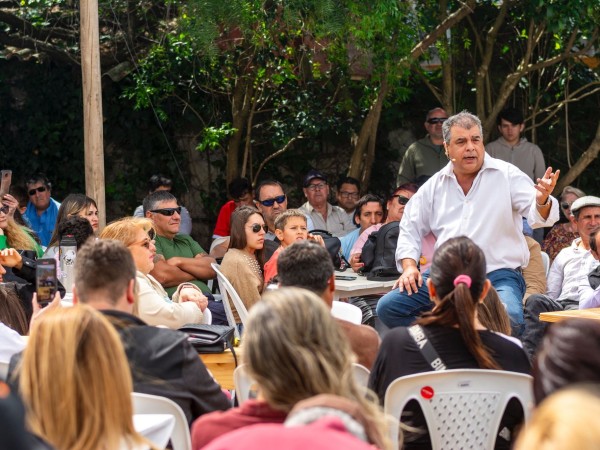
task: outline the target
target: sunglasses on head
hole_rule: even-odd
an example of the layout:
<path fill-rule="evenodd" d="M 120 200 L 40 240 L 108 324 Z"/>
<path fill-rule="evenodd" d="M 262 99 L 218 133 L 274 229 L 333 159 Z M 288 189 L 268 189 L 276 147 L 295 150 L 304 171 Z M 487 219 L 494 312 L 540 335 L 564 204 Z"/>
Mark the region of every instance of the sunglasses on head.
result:
<path fill-rule="evenodd" d="M 149 212 L 156 213 L 166 216 L 173 216 L 176 211 L 177 214 L 181 214 L 182 207 L 177 207 L 175 208 L 165 208 L 152 210 Z"/>
<path fill-rule="evenodd" d="M 406 197 L 401 195 L 394 195 L 391 197 L 399 199 L 398 200 L 398 203 L 401 205 L 405 205 L 408 203 L 409 199 L 409 198 Z"/>
<path fill-rule="evenodd" d="M 276 201 L 279 205 L 280 204 L 284 203 L 286 199 L 286 195 L 285 194 L 270 199 L 262 200 L 264 201 L 259 201 L 259 203 L 266 207 L 272 207 Z"/>
<path fill-rule="evenodd" d="M 427 123 L 432 124 L 441 124 L 447 120 L 447 118 L 431 118 L 427 120 Z"/>
<path fill-rule="evenodd" d="M 566 209 L 570 209 L 570 205 L 571 206 L 568 202 L 561 202 L 560 204 L 562 208 L 566 210 Z"/>
<path fill-rule="evenodd" d="M 251 226 L 251 231 L 255 233 L 259 233 L 262 227 L 265 233 L 268 231 L 268 226 L 265 224 L 261 225 L 257 223 L 256 223 Z"/>
<path fill-rule="evenodd" d="M 32 196 L 36 194 L 36 192 L 44 192 L 48 189 L 44 186 L 39 186 L 39 187 L 31 189 L 28 192 L 29 196 Z"/>
<path fill-rule="evenodd" d="M 9 210 L 9 206 L 7 205 L 2 205 L 0 208 L 0 212 L 4 214 L 8 214 Z"/>

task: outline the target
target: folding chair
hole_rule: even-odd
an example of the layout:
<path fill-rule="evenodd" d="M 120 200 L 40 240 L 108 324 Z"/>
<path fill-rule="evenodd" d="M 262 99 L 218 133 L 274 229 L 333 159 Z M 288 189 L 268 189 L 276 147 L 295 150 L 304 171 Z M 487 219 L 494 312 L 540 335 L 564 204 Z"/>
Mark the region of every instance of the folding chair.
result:
<path fill-rule="evenodd" d="M 230 301 L 233 303 L 240 318 L 242 325 L 246 322 L 248 315 L 247 310 L 234 288 L 220 270 L 220 266 L 212 262 L 211 266 L 216 273 L 219 286 L 225 311 L 229 325 L 235 327 L 235 336 L 239 339 L 239 334 L 233 314 Z"/>

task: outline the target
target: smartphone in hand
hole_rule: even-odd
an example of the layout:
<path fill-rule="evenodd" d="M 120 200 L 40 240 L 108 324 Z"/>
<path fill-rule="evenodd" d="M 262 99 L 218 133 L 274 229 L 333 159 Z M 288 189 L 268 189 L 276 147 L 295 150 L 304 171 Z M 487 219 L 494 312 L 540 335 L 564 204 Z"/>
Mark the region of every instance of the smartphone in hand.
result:
<path fill-rule="evenodd" d="M 5 195 L 9 193 L 12 177 L 12 171 L 10 170 L 2 170 L 0 173 L 0 203 Z"/>
<path fill-rule="evenodd" d="M 53 300 L 58 288 L 57 287 L 57 277 L 56 260 L 52 258 L 46 259 L 38 259 L 36 269 L 37 300 L 40 307 L 45 307 Z"/>

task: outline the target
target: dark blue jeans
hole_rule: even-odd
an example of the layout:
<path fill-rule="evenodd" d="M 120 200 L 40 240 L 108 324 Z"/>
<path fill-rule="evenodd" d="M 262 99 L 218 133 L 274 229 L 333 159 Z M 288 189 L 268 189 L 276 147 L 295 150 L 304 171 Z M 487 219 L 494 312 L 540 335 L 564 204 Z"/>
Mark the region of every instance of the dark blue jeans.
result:
<path fill-rule="evenodd" d="M 426 281 L 429 277 L 429 270 L 422 273 L 423 284 L 416 293 L 409 295 L 405 292 L 400 293 L 398 289 L 393 290 L 382 297 L 377 304 L 377 313 L 381 321 L 390 328 L 400 326 L 408 326 L 414 322 L 416 318 L 426 311 L 432 310 L 433 304 L 430 299 Z M 514 335 L 520 335 L 523 324 L 523 310 L 522 301 L 525 291 L 525 283 L 520 271 L 509 269 L 499 269 L 487 274 L 487 277 L 497 291 L 502 302 L 505 306 L 509 315 Z"/>

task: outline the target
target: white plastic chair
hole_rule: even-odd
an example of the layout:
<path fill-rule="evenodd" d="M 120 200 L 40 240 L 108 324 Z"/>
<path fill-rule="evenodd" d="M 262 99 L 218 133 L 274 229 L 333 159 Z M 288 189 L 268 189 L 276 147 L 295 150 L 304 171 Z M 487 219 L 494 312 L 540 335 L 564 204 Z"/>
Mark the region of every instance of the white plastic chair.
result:
<path fill-rule="evenodd" d="M 362 322 L 362 313 L 361 309 L 354 305 L 347 303 L 339 301 L 333 301 L 331 310 L 331 314 L 336 318 L 360 325 Z"/>
<path fill-rule="evenodd" d="M 542 259 L 544 265 L 546 277 L 547 277 L 550 269 L 551 261 L 550 263 L 550 258 L 548 254 L 546 252 L 542 251 L 541 253 Z"/>
<path fill-rule="evenodd" d="M 229 325 L 235 327 L 235 336 L 239 339 L 239 334 L 233 314 L 230 301 L 232 302 L 235 307 L 242 324 L 243 324 L 247 321 L 248 313 L 246 308 L 234 288 L 220 270 L 220 266 L 215 263 L 211 263 L 211 266 L 216 273 L 219 286 L 225 311 Z"/>
<path fill-rule="evenodd" d="M 133 392 L 132 399 L 134 414 L 172 414 L 175 418 L 175 425 L 171 437 L 171 441 L 173 450 L 192 450 L 191 439 L 188 423 L 184 413 L 180 406 L 173 401 L 165 397 Z"/>
<path fill-rule="evenodd" d="M 0 362 L 0 380 L 5 381 L 7 380 L 8 373 L 9 367 L 9 363 L 7 362 Z"/>
<path fill-rule="evenodd" d="M 533 401 L 531 376 L 508 371 L 460 369 L 424 373 L 402 377 L 393 381 L 386 390 L 384 405 L 385 412 L 398 419 L 409 400 L 416 400 L 423 411 L 429 432 L 433 450 L 462 448 L 493 449 L 501 419 L 507 404 L 511 398 L 516 398 L 521 402 L 526 420 L 529 416 Z M 396 419 L 390 429 L 390 437 L 398 449 L 398 439 L 399 423 Z"/>
<path fill-rule="evenodd" d="M 251 392 L 256 389 L 255 381 L 250 377 L 245 369 L 245 364 L 240 364 L 234 371 L 234 378 L 235 394 L 238 400 L 238 404 L 240 405 L 250 398 Z M 370 374 L 370 371 L 365 367 L 357 363 L 353 363 L 353 370 L 356 381 L 362 387 L 367 387 Z"/>

